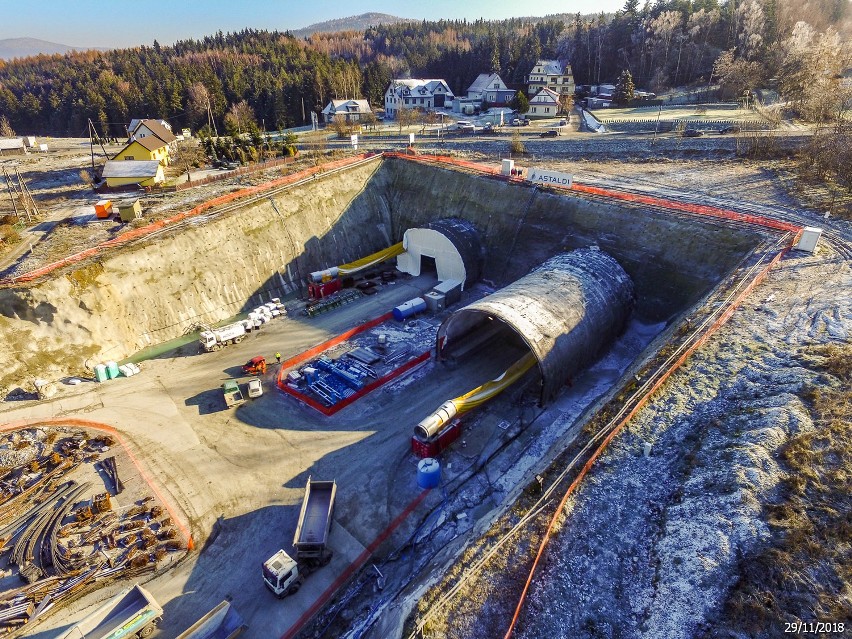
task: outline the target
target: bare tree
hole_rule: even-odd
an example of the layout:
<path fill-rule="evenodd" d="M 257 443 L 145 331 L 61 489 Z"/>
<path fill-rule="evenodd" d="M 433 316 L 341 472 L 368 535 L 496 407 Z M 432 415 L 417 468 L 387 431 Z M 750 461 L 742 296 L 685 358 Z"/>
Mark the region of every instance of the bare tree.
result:
<path fill-rule="evenodd" d="M 404 126 L 406 128 L 418 122 L 420 118 L 419 112 L 413 109 L 399 109 L 396 114 L 400 135 L 402 132 Z"/>
<path fill-rule="evenodd" d="M 245 100 L 232 105 L 225 117 L 225 124 L 230 135 L 240 135 L 257 131 L 258 127 L 254 112 Z"/>
<path fill-rule="evenodd" d="M 763 46 L 765 25 L 766 21 L 763 9 L 760 3 L 755 0 L 751 0 L 740 5 L 737 11 L 739 31 L 737 35 L 738 50 L 743 58 L 750 60 L 755 58 Z"/>
<path fill-rule="evenodd" d="M 211 117 L 211 112 L 210 93 L 204 84 L 200 82 L 194 82 L 187 90 L 187 110 L 194 123 L 202 122 L 206 120 L 212 130 Z"/>

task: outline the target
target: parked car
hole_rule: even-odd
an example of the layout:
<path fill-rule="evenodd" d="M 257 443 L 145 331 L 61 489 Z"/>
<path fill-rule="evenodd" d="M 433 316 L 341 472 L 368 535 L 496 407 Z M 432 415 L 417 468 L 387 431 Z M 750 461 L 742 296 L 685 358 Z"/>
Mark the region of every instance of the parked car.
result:
<path fill-rule="evenodd" d="M 514 126 L 521 126 L 521 120 L 518 118 L 514 118 L 513 120 L 512 118 L 511 125 Z"/>
<path fill-rule="evenodd" d="M 568 123 L 568 121 L 564 118 L 560 120 L 559 125 L 560 126 L 566 126 Z"/>
<path fill-rule="evenodd" d="M 466 121 L 459 121 L 456 123 L 458 131 L 466 132 L 468 131 L 473 132 L 476 128 L 474 124 L 470 122 Z"/>
<path fill-rule="evenodd" d="M 695 129 L 685 129 L 682 134 L 683 137 L 700 137 L 704 135 L 703 131 Z"/>
<path fill-rule="evenodd" d="M 545 138 L 557 137 L 561 135 L 559 131 L 555 129 L 551 129 L 540 134 L 540 137 Z"/>
<path fill-rule="evenodd" d="M 249 381 L 248 386 L 248 397 L 253 398 L 260 397 L 263 393 L 262 384 L 260 379 L 256 378 Z"/>
<path fill-rule="evenodd" d="M 491 123 L 487 123 L 483 126 L 482 131 L 482 133 L 494 133 L 495 131 L 495 126 Z"/>
<path fill-rule="evenodd" d="M 727 126 L 722 128 L 717 132 L 720 134 L 725 134 L 740 133 L 742 129 L 738 126 L 733 125 L 731 126 Z"/>

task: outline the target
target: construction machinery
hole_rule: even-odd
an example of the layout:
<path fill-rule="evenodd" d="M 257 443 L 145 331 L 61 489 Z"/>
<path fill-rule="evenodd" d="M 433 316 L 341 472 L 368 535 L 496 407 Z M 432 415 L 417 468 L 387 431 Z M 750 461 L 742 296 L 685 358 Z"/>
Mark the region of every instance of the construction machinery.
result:
<path fill-rule="evenodd" d="M 486 382 L 463 395 L 445 402 L 430 415 L 417 424 L 412 440 L 412 451 L 420 457 L 433 456 L 439 453 L 460 436 L 461 424 L 457 417 L 485 403 L 519 380 L 526 372 L 536 364 L 536 357 L 530 352 L 516 362 L 497 378 Z"/>
<path fill-rule="evenodd" d="M 242 618 L 227 599 L 219 604 L 175 639 L 234 639 L 247 629 Z"/>
<path fill-rule="evenodd" d="M 240 390 L 238 383 L 234 380 L 229 380 L 223 383 L 223 392 L 226 405 L 229 408 L 242 404 L 246 401 Z"/>
<path fill-rule="evenodd" d="M 124 590 L 63 634 L 59 639 L 131 639 L 148 637 L 155 631 L 156 625 L 162 617 L 163 610 L 148 591 L 138 585 L 134 585 L 131 589 Z"/>
<path fill-rule="evenodd" d="M 264 356 L 255 356 L 242 366 L 242 371 L 246 374 L 265 374 L 267 370 L 267 363 Z"/>
<path fill-rule="evenodd" d="M 308 293 L 310 301 L 318 301 L 331 296 L 343 288 L 343 278 L 350 277 L 358 272 L 381 263 L 399 255 L 405 251 L 401 242 L 353 262 L 311 273 L 308 279 Z"/>
<path fill-rule="evenodd" d="M 199 335 L 199 342 L 202 349 L 207 352 L 216 351 L 227 345 L 241 342 L 244 338 L 246 334 L 246 329 L 243 322 L 238 322 L 217 328 L 209 328 L 203 331 Z"/>
<path fill-rule="evenodd" d="M 264 583 L 279 598 L 298 592 L 305 578 L 315 570 L 328 564 L 333 554 L 327 547 L 332 522 L 337 483 L 333 480 L 329 481 L 313 480 L 309 476 L 293 542 L 294 557 L 282 549 L 264 562 L 262 570 Z"/>

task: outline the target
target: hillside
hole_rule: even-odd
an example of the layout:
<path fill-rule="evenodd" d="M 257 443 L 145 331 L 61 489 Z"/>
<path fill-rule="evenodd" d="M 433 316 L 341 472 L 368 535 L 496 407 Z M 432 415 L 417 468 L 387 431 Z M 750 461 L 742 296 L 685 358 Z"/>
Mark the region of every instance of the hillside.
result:
<path fill-rule="evenodd" d="M 74 50 L 74 47 L 58 43 L 51 42 L 34 38 L 25 37 L 19 38 L 0 39 L 0 59 L 4 59 L 9 60 L 15 58 L 20 58 L 42 54 L 62 54 Z"/>
<path fill-rule="evenodd" d="M 307 37 L 314 33 L 327 33 L 343 31 L 364 31 L 367 27 L 382 24 L 393 24 L 412 21 L 412 19 L 400 17 L 382 13 L 370 12 L 359 15 L 330 20 L 310 25 L 302 29 L 291 31 L 293 35 L 299 38 Z"/>

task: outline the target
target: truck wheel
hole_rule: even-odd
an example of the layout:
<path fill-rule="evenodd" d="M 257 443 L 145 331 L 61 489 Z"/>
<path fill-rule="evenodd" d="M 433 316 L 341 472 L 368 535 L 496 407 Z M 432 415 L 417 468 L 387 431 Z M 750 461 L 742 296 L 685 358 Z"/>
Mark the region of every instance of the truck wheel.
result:
<path fill-rule="evenodd" d="M 291 595 L 297 593 L 301 586 L 301 583 L 297 581 L 292 584 L 287 590 L 287 595 Z"/>
<path fill-rule="evenodd" d="M 242 335 L 241 337 L 236 338 L 234 341 L 234 343 L 240 343 L 243 339 Z"/>
<path fill-rule="evenodd" d="M 222 345 L 218 343 L 214 345 L 212 349 L 213 351 L 217 351 L 221 349 L 222 347 Z"/>
<path fill-rule="evenodd" d="M 333 552 L 327 552 L 329 553 L 321 558 L 319 563 L 321 567 L 325 566 L 329 564 L 332 558 L 333 554 Z"/>
<path fill-rule="evenodd" d="M 138 633 L 138 637 L 142 638 L 143 639 L 150 636 L 154 631 L 154 626 L 150 625 L 144 628 Z"/>

